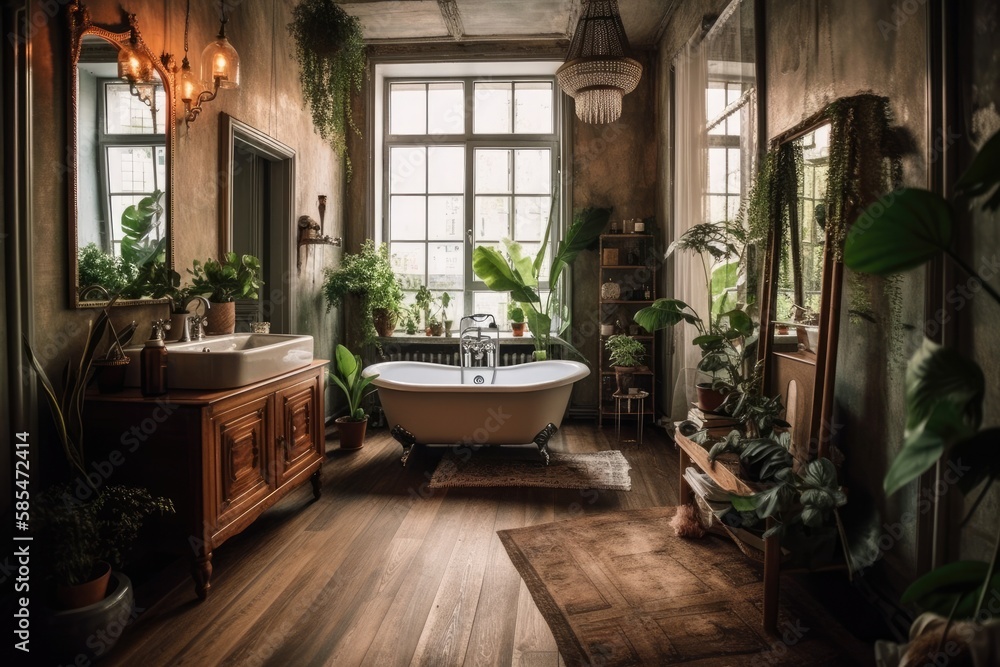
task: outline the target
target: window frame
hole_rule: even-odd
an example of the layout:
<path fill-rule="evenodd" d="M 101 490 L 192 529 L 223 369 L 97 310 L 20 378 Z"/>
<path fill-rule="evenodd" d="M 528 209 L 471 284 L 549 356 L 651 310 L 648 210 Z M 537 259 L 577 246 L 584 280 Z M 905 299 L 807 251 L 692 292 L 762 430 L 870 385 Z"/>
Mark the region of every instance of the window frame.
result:
<path fill-rule="evenodd" d="M 97 97 L 97 125 L 98 167 L 100 171 L 99 189 L 102 212 L 105 223 L 105 235 L 109 252 L 115 256 L 120 256 L 121 240 L 115 237 L 116 221 L 112 219 L 113 208 L 112 197 L 136 197 L 140 198 L 152 195 L 153 191 L 166 189 L 165 184 L 160 183 L 156 162 L 157 148 L 163 148 L 165 161 L 167 160 L 166 127 L 160 133 L 140 133 L 112 134 L 107 132 L 107 86 L 113 84 L 125 84 L 121 79 L 102 77 L 96 79 L 99 93 Z M 108 161 L 108 149 L 113 148 L 143 148 L 147 147 L 152 150 L 154 190 L 150 192 L 112 192 L 110 186 L 110 175 Z M 157 88 L 166 92 L 161 82 L 154 85 L 154 96 Z M 149 140 L 157 137 L 162 140 L 158 142 Z"/>
<path fill-rule="evenodd" d="M 564 158 L 564 98 L 554 75 L 493 74 L 478 76 L 385 76 L 382 81 L 383 90 L 381 114 L 381 194 L 381 237 L 391 248 L 390 213 L 391 149 L 398 147 L 465 146 L 465 171 L 463 200 L 464 224 L 460 242 L 464 250 L 463 313 L 473 313 L 476 292 L 491 292 L 472 270 L 472 251 L 475 246 L 473 225 L 475 208 L 475 150 L 493 148 L 510 150 L 547 148 L 552 151 L 550 179 L 550 190 L 559 191 L 548 214 L 554 218 L 549 230 L 550 255 L 563 234 L 564 224 L 560 175 Z M 475 83 L 511 83 L 513 104 L 513 86 L 518 83 L 544 82 L 552 85 L 552 133 L 514 133 L 514 116 L 512 108 L 510 133 L 475 133 Z M 391 85 L 396 84 L 429 84 L 462 82 L 464 89 L 464 132 L 460 134 L 390 134 L 391 106 Z M 511 202 L 508 227 L 513 237 L 516 193 L 513 182 L 508 196 Z M 506 313 L 496 313 L 500 327 L 507 330 Z M 429 122 L 429 95 L 425 95 L 425 116 Z M 539 291 L 549 291 L 548 280 L 540 282 Z M 431 242 L 426 235 L 421 242 L 427 247 Z M 425 187 L 424 198 L 429 197 Z"/>

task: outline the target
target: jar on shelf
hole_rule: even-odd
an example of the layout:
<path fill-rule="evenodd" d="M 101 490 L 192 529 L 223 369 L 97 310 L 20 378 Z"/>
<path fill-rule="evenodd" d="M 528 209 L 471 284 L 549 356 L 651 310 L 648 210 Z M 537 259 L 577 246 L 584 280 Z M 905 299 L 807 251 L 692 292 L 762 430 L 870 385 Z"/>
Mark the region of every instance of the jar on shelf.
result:
<path fill-rule="evenodd" d="M 600 293 L 602 300 L 608 301 L 611 300 L 617 300 L 621 294 L 621 290 L 620 286 L 609 278 L 606 282 L 602 284 Z"/>

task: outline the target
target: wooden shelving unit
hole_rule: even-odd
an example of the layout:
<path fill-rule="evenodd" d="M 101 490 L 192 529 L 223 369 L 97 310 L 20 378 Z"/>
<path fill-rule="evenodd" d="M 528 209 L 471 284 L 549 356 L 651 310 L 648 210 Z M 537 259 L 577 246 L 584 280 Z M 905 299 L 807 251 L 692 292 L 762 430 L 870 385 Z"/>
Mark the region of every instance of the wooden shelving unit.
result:
<path fill-rule="evenodd" d="M 622 233 L 602 235 L 600 239 L 600 285 L 610 282 L 617 286 L 619 294 L 613 298 L 603 298 L 600 286 L 598 293 L 599 317 L 602 324 L 621 323 L 622 327 L 617 333 L 629 333 L 646 346 L 646 363 L 649 368 L 655 368 L 656 351 L 656 337 L 646 332 L 632 333 L 629 327 L 637 327 L 632 318 L 638 310 L 652 304 L 656 298 L 657 270 L 655 240 L 651 234 Z M 605 342 L 609 336 L 601 334 L 598 339 L 599 381 L 599 400 L 598 423 L 602 427 L 605 419 L 614 424 L 615 402 L 612 396 L 616 390 L 615 372 L 609 363 Z M 640 414 L 622 414 L 622 418 L 652 420 L 656 409 L 656 379 L 654 371 L 647 370 L 635 373 L 635 386 L 649 393 L 649 397 L 644 401 L 644 411 Z"/>

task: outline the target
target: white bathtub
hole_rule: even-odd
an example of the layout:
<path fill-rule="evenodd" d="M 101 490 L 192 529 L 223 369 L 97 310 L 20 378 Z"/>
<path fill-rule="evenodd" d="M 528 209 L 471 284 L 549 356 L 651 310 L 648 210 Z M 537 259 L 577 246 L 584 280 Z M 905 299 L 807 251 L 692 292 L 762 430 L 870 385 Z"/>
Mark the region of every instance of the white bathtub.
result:
<path fill-rule="evenodd" d="M 377 388 L 388 424 L 394 430 L 393 434 L 404 446 L 404 465 L 413 444 L 537 444 L 546 458 L 545 448 L 548 438 L 560 426 L 567 407 L 573 383 L 589 375 L 590 371 L 586 365 L 573 361 L 551 360 L 497 368 L 495 383 L 490 384 L 493 369 L 465 369 L 466 379 L 482 376 L 483 384 L 462 384 L 460 367 L 420 362 L 397 361 L 371 365 L 362 372 L 367 376 L 379 374 L 373 383 Z"/>

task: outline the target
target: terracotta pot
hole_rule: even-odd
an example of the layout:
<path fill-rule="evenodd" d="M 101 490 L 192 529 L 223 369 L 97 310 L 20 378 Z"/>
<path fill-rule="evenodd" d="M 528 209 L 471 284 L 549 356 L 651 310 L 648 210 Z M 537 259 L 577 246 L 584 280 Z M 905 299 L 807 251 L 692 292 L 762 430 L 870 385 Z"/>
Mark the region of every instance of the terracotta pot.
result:
<path fill-rule="evenodd" d="M 442 323 L 438 323 L 432 325 L 427 328 L 428 334 L 426 335 L 433 336 L 439 336 L 443 335 L 444 327 Z"/>
<path fill-rule="evenodd" d="M 614 366 L 617 386 L 617 393 L 627 393 L 634 385 L 634 374 L 637 367 L 633 366 Z"/>
<path fill-rule="evenodd" d="M 124 388 L 125 380 L 130 360 L 127 356 L 120 359 L 113 359 L 93 360 L 92 365 L 95 369 L 95 375 L 99 391 L 104 394 L 121 392 Z"/>
<path fill-rule="evenodd" d="M 512 322 L 511 324 L 513 336 L 518 337 L 522 337 L 524 334 L 525 326 L 525 322 Z"/>
<path fill-rule="evenodd" d="M 379 308 L 373 310 L 373 323 L 377 332 L 380 337 L 388 337 L 392 336 L 399 318 L 396 313 L 386 309 Z"/>
<path fill-rule="evenodd" d="M 355 421 L 347 417 L 340 417 L 335 420 L 337 424 L 340 437 L 340 449 L 347 450 L 356 450 L 362 448 L 364 442 L 368 420 L 367 415 L 363 421 Z"/>
<path fill-rule="evenodd" d="M 720 391 L 713 388 L 711 383 L 701 383 L 696 385 L 696 389 L 698 398 L 698 407 L 704 411 L 714 411 L 720 407 L 725 399 L 725 394 Z"/>
<path fill-rule="evenodd" d="M 111 573 L 111 565 L 104 561 L 98 561 L 94 566 L 89 580 L 75 585 L 65 585 L 57 586 L 55 593 L 56 600 L 63 609 L 77 609 L 94 604 L 102 600 L 106 595 Z"/>
<path fill-rule="evenodd" d="M 229 302 L 211 302 L 211 307 L 208 311 L 205 333 L 211 335 L 232 334 L 235 330 L 236 317 L 235 316 L 235 302 L 231 301 Z"/>

